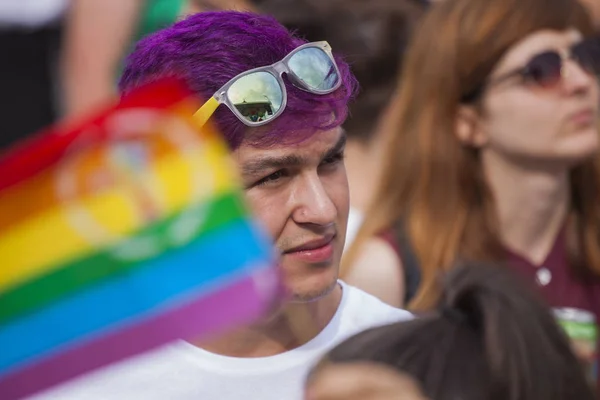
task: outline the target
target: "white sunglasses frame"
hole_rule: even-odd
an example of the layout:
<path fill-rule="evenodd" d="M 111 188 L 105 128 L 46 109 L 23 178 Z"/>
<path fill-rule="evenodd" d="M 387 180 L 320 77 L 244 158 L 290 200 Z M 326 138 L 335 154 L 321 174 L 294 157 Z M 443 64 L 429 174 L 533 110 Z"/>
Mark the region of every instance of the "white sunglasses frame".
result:
<path fill-rule="evenodd" d="M 339 88 L 342 84 L 342 80 L 339 69 L 333 55 L 330 45 L 325 41 L 320 41 L 303 44 L 292 51 L 281 60 L 271 65 L 256 68 L 240 73 L 231 79 L 217 91 L 213 95 L 193 116 L 202 127 L 221 103 L 227 106 L 241 122 L 250 127 L 255 127 L 264 125 L 269 123 L 281 115 L 285 109 L 287 104 L 287 91 L 282 75 L 286 73 L 291 83 L 296 87 L 304 91 L 320 95 L 330 94 Z M 282 100 L 280 108 L 275 112 L 271 118 L 261 121 L 256 122 L 248 121 L 237 109 L 229 98 L 228 91 L 233 84 L 242 77 L 258 72 L 266 72 L 273 76 L 277 81 L 282 92 Z M 304 83 L 293 71 L 289 66 L 289 62 L 292 57 L 299 52 L 308 48 L 317 48 L 321 50 L 330 58 L 338 78 L 336 83 L 332 88 L 324 90 L 315 89 Z"/>

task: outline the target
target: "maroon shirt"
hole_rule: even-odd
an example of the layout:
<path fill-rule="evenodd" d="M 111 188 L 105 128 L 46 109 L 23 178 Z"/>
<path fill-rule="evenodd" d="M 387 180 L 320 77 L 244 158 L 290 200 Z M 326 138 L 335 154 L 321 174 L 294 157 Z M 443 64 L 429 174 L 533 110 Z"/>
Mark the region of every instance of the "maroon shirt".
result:
<path fill-rule="evenodd" d="M 569 264 L 565 234 L 564 229 L 557 237 L 553 246 L 545 260 L 539 265 L 535 265 L 516 253 L 508 251 L 508 265 L 529 282 L 537 286 L 549 306 L 553 308 L 569 307 L 589 311 L 595 315 L 597 322 L 600 326 L 600 278 L 595 280 L 591 279 L 586 281 L 575 276 Z M 404 259 L 401 248 L 392 230 L 378 235 L 393 247 L 402 261 Z M 600 392 L 600 376 L 598 382 L 598 389 Z M 600 366 L 600 350 L 598 354 Z M 597 345 L 600 345 L 600 337 Z"/>
<path fill-rule="evenodd" d="M 564 232 L 560 232 L 546 259 L 539 265 L 535 265 L 519 255 L 508 251 L 508 264 L 519 274 L 538 287 L 548 304 L 552 307 L 570 307 L 590 311 L 596 315 L 596 319 L 600 324 L 600 280 L 586 282 L 575 276 L 569 266 L 568 257 Z M 387 230 L 378 236 L 392 246 L 403 263 L 405 257 L 397 238 L 392 230 Z M 538 271 L 543 268 L 550 273 L 550 281 L 538 280 Z"/>
<path fill-rule="evenodd" d="M 596 317 L 597 321 L 600 322 L 600 281 L 585 281 L 575 276 L 569 266 L 568 256 L 564 231 L 557 238 L 546 259 L 539 265 L 534 264 L 517 254 L 509 252 L 509 266 L 530 282 L 536 285 L 547 302 L 552 307 L 572 307 L 592 312 Z M 547 270 L 549 274 L 544 273 L 539 270 Z"/>
<path fill-rule="evenodd" d="M 564 307 L 575 308 L 591 312 L 595 315 L 597 323 L 600 327 L 600 280 L 591 280 L 585 281 L 575 276 L 569 265 L 565 234 L 564 229 L 558 236 L 552 248 L 544 261 L 539 265 L 534 264 L 517 254 L 509 251 L 509 266 L 528 281 L 536 285 L 551 308 L 559 308 Z M 600 377 L 597 379 L 597 389 L 600 394 Z M 597 365 L 600 365 L 600 351 L 598 351 Z M 596 344 L 600 347 L 600 338 Z"/>

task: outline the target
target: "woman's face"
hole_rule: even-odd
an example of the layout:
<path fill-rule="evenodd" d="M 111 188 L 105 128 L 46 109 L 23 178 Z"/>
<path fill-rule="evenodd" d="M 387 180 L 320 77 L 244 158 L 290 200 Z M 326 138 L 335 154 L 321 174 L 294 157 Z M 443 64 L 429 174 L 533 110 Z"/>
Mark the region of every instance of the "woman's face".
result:
<path fill-rule="evenodd" d="M 588 10 L 589 11 L 593 21 L 596 28 L 600 28 L 600 1 L 598 0 L 580 0 L 583 4 Z"/>
<path fill-rule="evenodd" d="M 543 30 L 535 32 L 513 46 L 496 66 L 489 78 L 490 83 L 482 96 L 483 106 L 476 129 L 483 152 L 489 152 L 506 159 L 530 163 L 556 164 L 561 163 L 569 165 L 577 164 L 597 152 L 599 143 L 598 128 L 599 89 L 597 79 L 590 73 L 585 71 L 578 62 L 569 57 L 573 45 L 581 42 L 582 37 L 576 30 L 560 31 Z M 554 84 L 543 87 L 530 80 L 524 80 L 521 75 L 512 73 L 527 65 L 536 56 L 553 50 L 563 56 L 562 72 Z"/>

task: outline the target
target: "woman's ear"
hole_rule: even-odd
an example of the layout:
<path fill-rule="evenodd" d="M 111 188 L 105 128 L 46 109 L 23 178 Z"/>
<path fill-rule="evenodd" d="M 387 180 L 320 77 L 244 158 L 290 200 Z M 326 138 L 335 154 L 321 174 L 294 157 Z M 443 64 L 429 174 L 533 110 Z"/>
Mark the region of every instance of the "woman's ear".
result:
<path fill-rule="evenodd" d="M 455 121 L 455 134 L 457 138 L 463 145 L 476 148 L 481 148 L 487 144 L 487 136 L 482 128 L 482 125 L 480 121 L 480 116 L 476 109 L 473 106 L 461 105 L 458 109 Z"/>

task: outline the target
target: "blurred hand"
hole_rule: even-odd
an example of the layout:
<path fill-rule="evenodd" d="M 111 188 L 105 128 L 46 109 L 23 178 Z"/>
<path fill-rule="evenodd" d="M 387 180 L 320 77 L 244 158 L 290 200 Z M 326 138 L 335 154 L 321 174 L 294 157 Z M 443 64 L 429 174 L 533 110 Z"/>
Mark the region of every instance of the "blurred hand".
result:
<path fill-rule="evenodd" d="M 307 384 L 306 400 L 426 400 L 415 381 L 387 366 L 371 363 L 349 363 L 347 364 L 325 364 L 317 370 Z"/>

